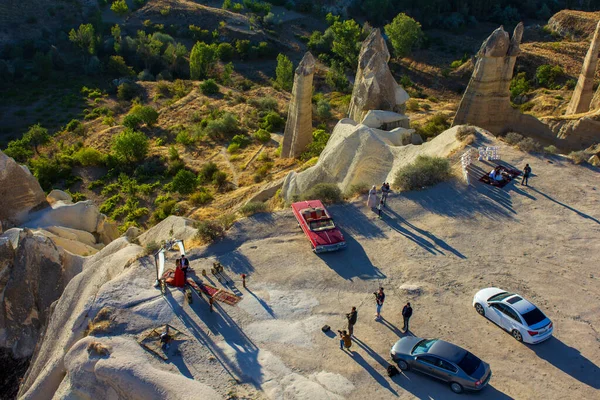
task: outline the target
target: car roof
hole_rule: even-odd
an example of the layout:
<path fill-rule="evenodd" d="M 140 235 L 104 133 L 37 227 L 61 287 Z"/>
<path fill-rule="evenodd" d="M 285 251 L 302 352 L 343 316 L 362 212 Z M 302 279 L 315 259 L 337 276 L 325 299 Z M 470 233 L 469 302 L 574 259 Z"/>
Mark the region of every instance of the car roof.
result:
<path fill-rule="evenodd" d="M 516 311 L 522 315 L 523 314 L 533 310 L 537 307 L 520 295 L 514 295 L 503 300 L 502 303 L 505 303 L 510 306 Z M 517 297 L 521 299 L 517 301 Z"/>
<path fill-rule="evenodd" d="M 437 340 L 431 347 L 427 353 L 437 356 L 451 362 L 457 363 L 463 359 L 467 352 L 466 350 L 460 347 L 445 341 L 441 340 Z"/>

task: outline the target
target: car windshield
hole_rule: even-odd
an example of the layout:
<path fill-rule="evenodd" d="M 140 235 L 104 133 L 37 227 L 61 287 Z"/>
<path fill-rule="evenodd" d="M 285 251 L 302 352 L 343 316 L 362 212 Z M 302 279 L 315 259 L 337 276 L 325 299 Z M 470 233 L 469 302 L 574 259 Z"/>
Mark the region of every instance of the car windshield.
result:
<path fill-rule="evenodd" d="M 309 226 L 311 231 L 320 231 L 327 230 L 335 228 L 335 225 L 332 219 L 322 219 L 320 220 L 310 221 Z"/>
<path fill-rule="evenodd" d="M 482 361 L 468 351 L 466 353 L 462 360 L 458 362 L 458 366 L 469 376 L 473 374 L 478 368 Z"/>
<path fill-rule="evenodd" d="M 416 355 L 421 354 L 429 352 L 428 351 L 437 340 L 438 339 L 425 339 L 417 343 L 417 345 L 413 348 L 411 353 L 412 355 Z"/>
<path fill-rule="evenodd" d="M 500 301 L 504 300 L 504 299 L 514 295 L 514 294 L 506 292 L 501 292 L 489 298 L 488 301 Z"/>
<path fill-rule="evenodd" d="M 544 320 L 546 317 L 538 308 L 534 308 L 534 309 L 526 313 L 522 314 L 523 317 L 528 326 L 531 326 L 536 324 Z"/>

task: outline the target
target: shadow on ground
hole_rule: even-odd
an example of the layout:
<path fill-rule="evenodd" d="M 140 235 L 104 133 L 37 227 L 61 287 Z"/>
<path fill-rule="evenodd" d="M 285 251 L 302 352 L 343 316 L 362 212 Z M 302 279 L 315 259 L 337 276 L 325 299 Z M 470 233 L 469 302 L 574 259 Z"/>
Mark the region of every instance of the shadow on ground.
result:
<path fill-rule="evenodd" d="M 362 355 L 355 351 L 347 352 L 347 353 L 356 363 L 360 365 L 384 388 L 390 391 L 394 396 L 399 396 L 396 390 L 392 388 L 386 377 L 379 372 L 373 367 L 364 359 Z M 386 369 L 381 368 L 382 372 Z"/>
<path fill-rule="evenodd" d="M 547 361 L 562 371 L 575 379 L 596 389 L 600 389 L 600 368 L 588 359 L 581 355 L 580 351 L 567 345 L 555 337 L 551 337 L 547 341 L 537 345 L 531 346 L 532 350 L 541 358 Z"/>
<path fill-rule="evenodd" d="M 596 223 L 596 224 L 600 224 L 600 220 L 597 219 L 572 207 L 557 200 L 553 198 L 533 187 L 529 186 L 528 185 L 528 189 L 533 191 L 537 193 L 547 199 L 575 213 L 581 217 L 589 220 Z"/>
<path fill-rule="evenodd" d="M 364 280 L 377 279 L 383 279 L 387 277 L 376 267 L 372 263 L 363 248 L 353 237 L 354 236 L 343 231 L 347 246 L 347 248 L 338 251 L 327 253 L 322 253 L 318 255 L 324 263 L 337 273 L 341 277 L 347 280 L 351 280 L 354 278 L 359 278 Z"/>

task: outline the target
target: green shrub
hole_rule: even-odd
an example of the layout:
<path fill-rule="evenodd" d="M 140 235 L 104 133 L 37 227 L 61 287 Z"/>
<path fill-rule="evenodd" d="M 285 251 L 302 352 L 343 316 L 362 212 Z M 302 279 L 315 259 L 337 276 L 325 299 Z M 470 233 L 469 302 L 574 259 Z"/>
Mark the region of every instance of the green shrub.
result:
<path fill-rule="evenodd" d="M 325 99 L 326 98 L 322 98 L 318 100 L 316 107 L 316 115 L 319 120 L 324 121 L 330 119 L 332 115 L 331 112 L 331 106 L 329 100 Z"/>
<path fill-rule="evenodd" d="M 223 4 L 222 5 L 222 9 L 227 10 L 231 10 L 233 8 L 232 1 L 233 0 L 224 0 Z"/>
<path fill-rule="evenodd" d="M 258 202 L 250 202 L 242 206 L 240 209 L 241 214 L 247 217 L 258 213 L 265 212 L 267 211 L 267 207 L 265 203 L 264 202 L 260 202 L 256 201 Z"/>
<path fill-rule="evenodd" d="M 231 61 L 233 58 L 235 51 L 234 47 L 229 43 L 223 42 L 218 45 L 216 50 L 217 56 L 221 61 L 226 62 Z"/>
<path fill-rule="evenodd" d="M 405 57 L 409 55 L 413 49 L 418 48 L 421 44 L 424 38 L 420 23 L 403 13 L 400 13 L 393 19 L 391 23 L 385 26 L 385 32 L 391 42 L 394 52 L 397 57 Z"/>
<path fill-rule="evenodd" d="M 344 93 L 348 92 L 350 88 L 350 84 L 345 73 L 343 66 L 339 62 L 333 61 L 328 71 L 327 71 L 325 80 L 327 84 L 333 89 L 338 91 Z"/>
<path fill-rule="evenodd" d="M 218 85 L 214 79 L 207 79 L 200 84 L 200 89 L 203 94 L 208 96 L 217 94 L 221 91 L 220 90 Z"/>
<path fill-rule="evenodd" d="M 524 140 L 522 135 L 515 132 L 508 132 L 504 137 L 504 139 L 508 144 L 513 145 L 517 145 L 520 141 Z"/>
<path fill-rule="evenodd" d="M 176 139 L 176 143 L 181 144 L 185 146 L 189 146 L 193 144 L 194 140 L 190 134 L 187 130 L 181 130 L 177 135 L 175 141 Z M 178 154 L 176 159 L 180 159 L 179 158 Z"/>
<path fill-rule="evenodd" d="M 405 166 L 399 169 L 395 177 L 394 185 L 403 190 L 413 190 L 435 185 L 450 178 L 450 164 L 448 160 L 443 158 L 420 155 L 416 159 L 414 163 Z"/>
<path fill-rule="evenodd" d="M 134 131 L 130 129 L 127 129 L 113 138 L 112 150 L 117 158 L 127 163 L 134 163 L 142 161 L 146 156 L 148 152 L 149 143 L 148 139 L 144 133 L 138 131 Z"/>
<path fill-rule="evenodd" d="M 139 127 L 142 123 L 142 122 L 141 118 L 137 115 L 133 114 L 128 114 L 123 118 L 122 125 L 130 129 L 135 129 Z"/>
<path fill-rule="evenodd" d="M 528 152 L 538 152 L 540 151 L 542 147 L 540 143 L 529 137 L 526 137 L 517 144 L 517 146 L 521 151 Z"/>
<path fill-rule="evenodd" d="M 210 203 L 213 199 L 213 197 L 210 192 L 204 188 L 200 188 L 200 190 L 190 196 L 189 201 L 196 206 L 199 206 L 204 205 Z"/>
<path fill-rule="evenodd" d="M 197 42 L 192 49 L 189 58 L 191 80 L 197 80 L 206 79 L 209 74 L 212 70 L 217 60 L 216 55 L 216 46 L 207 44 L 203 42 Z"/>
<path fill-rule="evenodd" d="M 313 130 L 313 141 L 309 145 L 306 151 L 301 154 L 300 159 L 304 161 L 308 160 L 314 157 L 318 157 L 324 149 L 330 136 L 326 131 L 321 129 Z"/>
<path fill-rule="evenodd" d="M 353 184 L 349 187 L 344 195 L 345 198 L 352 198 L 361 195 L 367 194 L 370 190 L 370 186 L 366 183 L 362 182 L 355 184 Z"/>
<path fill-rule="evenodd" d="M 129 11 L 129 8 L 125 0 L 114 0 L 110 8 L 114 13 L 120 16 L 126 15 Z"/>
<path fill-rule="evenodd" d="M 78 120 L 73 119 L 66 125 L 65 129 L 70 132 L 73 132 L 79 135 L 83 135 L 85 132 L 85 128 L 83 124 Z"/>
<path fill-rule="evenodd" d="M 526 77 L 526 72 L 519 72 L 511 81 L 510 86 L 511 98 L 515 99 L 515 97 L 526 94 L 531 90 L 529 82 Z"/>
<path fill-rule="evenodd" d="M 218 172 L 219 172 L 218 166 L 213 162 L 209 162 L 205 164 L 204 164 L 200 170 L 198 174 L 198 181 L 201 185 L 208 182 L 212 182 L 214 175 Z"/>
<path fill-rule="evenodd" d="M 213 120 L 209 121 L 205 129 L 206 134 L 212 139 L 224 138 L 238 131 L 238 122 L 236 117 L 232 114 L 226 111 L 220 118 Z"/>
<path fill-rule="evenodd" d="M 89 147 L 83 147 L 73 154 L 73 160 L 79 164 L 83 166 L 99 166 L 104 164 L 105 160 L 105 155 L 99 151 L 93 148 Z"/>
<path fill-rule="evenodd" d="M 158 118 L 158 113 L 155 109 L 150 106 L 143 106 L 138 104 L 132 107 L 126 117 L 131 117 L 132 120 L 131 123 L 137 123 L 137 125 L 129 126 L 125 124 L 125 119 L 123 125 L 124 125 L 134 130 L 139 124 L 145 124 L 149 127 L 151 127 L 157 122 Z"/>
<path fill-rule="evenodd" d="M 224 237 L 224 228 L 218 223 L 214 221 L 201 221 L 196 224 L 197 233 L 196 234 L 196 238 L 200 239 L 203 242 L 207 243 L 211 243 L 215 242 Z"/>
<path fill-rule="evenodd" d="M 192 38 L 193 39 L 197 41 L 203 41 L 208 40 L 211 36 L 209 31 L 197 26 L 193 25 L 189 25 L 188 30 L 189 28 L 189 33 Z"/>
<path fill-rule="evenodd" d="M 448 121 L 448 117 L 441 113 L 437 113 L 424 124 L 420 126 L 415 126 L 416 132 L 425 138 L 432 138 L 438 135 L 442 132 L 448 129 L 450 125 Z"/>
<path fill-rule="evenodd" d="M 165 219 L 171 215 L 177 215 L 180 210 L 176 200 L 174 200 L 169 197 L 169 198 L 162 200 L 164 201 L 156 202 L 155 200 L 155 209 L 150 218 L 151 222 L 157 223 Z"/>
<path fill-rule="evenodd" d="M 104 214 L 109 215 L 117 206 L 122 200 L 122 196 L 119 194 L 117 194 L 105 200 L 100 207 L 99 211 Z"/>
<path fill-rule="evenodd" d="M 579 164 L 586 163 L 589 158 L 589 155 L 584 151 L 574 151 L 569 154 L 569 156 L 572 160 L 574 164 L 579 165 Z"/>
<path fill-rule="evenodd" d="M 8 145 L 4 152 L 7 156 L 12 157 L 16 161 L 20 163 L 25 163 L 33 155 L 33 151 L 27 140 L 21 139 L 17 139 L 19 140 L 14 140 L 8 143 Z"/>
<path fill-rule="evenodd" d="M 420 108 L 421 107 L 419 102 L 415 99 L 409 99 L 406 103 L 406 109 L 409 111 L 418 111 Z"/>
<path fill-rule="evenodd" d="M 277 112 L 273 111 L 269 111 L 266 115 L 262 117 L 259 126 L 263 129 L 269 132 L 277 132 L 281 130 L 285 127 L 285 120 Z"/>
<path fill-rule="evenodd" d="M 182 194 L 189 194 L 193 192 L 196 188 L 197 184 L 197 179 L 196 174 L 187 170 L 183 169 L 179 170 L 173 179 L 172 184 L 173 189 L 178 192 Z"/>
<path fill-rule="evenodd" d="M 240 147 L 241 146 L 237 143 L 230 143 L 227 148 L 227 152 L 231 154 L 235 154 L 239 151 Z"/>
<path fill-rule="evenodd" d="M 304 200 L 318 199 L 319 200 L 326 204 L 338 203 L 343 201 L 342 193 L 340 189 L 336 184 L 328 183 L 319 183 L 314 186 L 306 192 L 302 194 L 301 199 Z"/>
<path fill-rule="evenodd" d="M 225 172 L 221 171 L 217 171 L 217 172 L 213 174 L 213 177 L 212 182 L 215 186 L 219 187 L 223 185 L 226 181 L 227 179 L 227 175 Z"/>
<path fill-rule="evenodd" d="M 117 96 L 119 100 L 130 100 L 137 96 L 139 90 L 137 85 L 132 83 L 125 82 L 121 84 L 120 84 L 117 89 Z"/>
<path fill-rule="evenodd" d="M 277 100 L 272 97 L 266 96 L 268 97 L 261 97 L 257 99 L 253 98 L 249 100 L 249 104 L 257 108 L 262 111 L 277 111 L 278 107 L 278 105 Z"/>
<path fill-rule="evenodd" d="M 293 65 L 289 58 L 283 54 L 280 53 L 277 57 L 276 76 L 276 81 L 279 86 L 283 89 L 287 91 L 291 91 L 293 83 L 294 76 Z"/>
<path fill-rule="evenodd" d="M 553 66 L 545 64 L 538 67 L 536 71 L 536 80 L 539 86 L 551 89 L 559 89 L 560 85 L 556 82 L 564 76 L 564 71 L 562 67 L 557 65 Z"/>
<path fill-rule="evenodd" d="M 545 153 L 554 155 L 559 153 L 559 151 L 557 147 L 553 145 L 549 145 L 549 146 L 544 147 L 544 149 L 543 149 Z"/>
<path fill-rule="evenodd" d="M 32 172 L 39 182 L 41 187 L 46 191 L 51 189 L 58 181 L 68 179 L 71 175 L 71 169 L 69 165 L 61 163 L 56 159 L 50 159 L 43 157 L 32 159 L 29 163 Z"/>
<path fill-rule="evenodd" d="M 254 135 L 254 139 L 255 139 L 261 143 L 265 144 L 271 141 L 271 133 L 266 130 L 262 129 L 259 129 Z"/>

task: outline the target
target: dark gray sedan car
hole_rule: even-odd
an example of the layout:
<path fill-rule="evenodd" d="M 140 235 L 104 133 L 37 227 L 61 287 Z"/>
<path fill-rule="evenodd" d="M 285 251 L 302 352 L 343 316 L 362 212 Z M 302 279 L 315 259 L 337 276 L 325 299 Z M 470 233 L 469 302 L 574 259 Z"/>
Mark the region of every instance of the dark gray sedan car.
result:
<path fill-rule="evenodd" d="M 490 366 L 466 350 L 453 344 L 437 339 L 426 339 L 415 337 L 403 337 L 391 348 L 391 356 L 401 370 L 413 369 L 449 383 L 452 391 L 459 394 L 465 390 L 479 391 L 487 385 L 491 377 Z"/>

